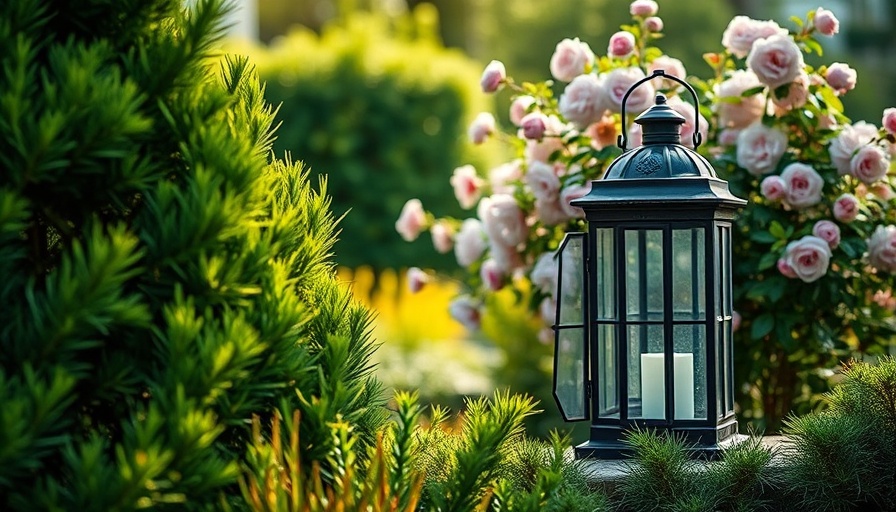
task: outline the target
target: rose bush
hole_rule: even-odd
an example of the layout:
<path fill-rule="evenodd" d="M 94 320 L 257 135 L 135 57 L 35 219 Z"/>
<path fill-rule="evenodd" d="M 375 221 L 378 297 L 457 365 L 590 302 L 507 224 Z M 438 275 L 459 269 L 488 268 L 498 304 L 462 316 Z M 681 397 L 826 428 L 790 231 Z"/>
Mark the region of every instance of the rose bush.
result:
<path fill-rule="evenodd" d="M 706 77 L 686 77 L 699 93 L 697 105 L 672 81 L 656 78 L 636 89 L 627 101 L 628 121 L 652 104 L 655 90 L 666 94 L 670 105 L 685 117 L 683 144 L 690 144 L 697 115 L 705 137 L 700 149 L 735 193 L 749 202 L 738 218 L 733 260 L 738 328 L 735 334 L 735 376 L 743 385 L 738 396 L 739 417 L 774 431 L 788 412 L 806 412 L 841 359 L 882 353 L 890 347 L 894 332 L 892 291 L 896 266 L 896 212 L 892 180 L 896 150 L 896 108 L 884 109 L 880 128 L 864 121 L 852 122 L 844 112 L 840 97 L 856 87 L 856 72 L 844 62 L 812 67 L 803 56 L 823 53 L 818 38 L 836 35 L 840 24 L 832 12 L 819 7 L 787 29 L 774 22 L 735 16 L 722 36 L 720 50 L 705 54 Z M 452 181 L 462 205 L 476 212 L 467 220 L 439 218 L 410 200 L 397 225 L 405 239 L 424 218 L 421 230 L 430 229 L 437 249 L 443 252 L 451 235 L 459 264 L 467 270 L 469 290 L 451 308 L 465 325 L 474 329 L 487 295 L 505 286 L 533 291 L 529 295 L 531 313 L 544 316 L 545 342 L 550 338 L 557 263 L 551 258 L 565 232 L 585 230 L 582 212 L 569 206 L 570 199 L 584 195 L 620 152 L 613 143 L 624 129 L 632 146 L 641 143 L 637 125 L 621 126 L 621 97 L 637 81 L 658 68 L 685 78 L 681 62 L 656 47 L 663 26 L 656 2 L 639 0 L 630 5 L 633 22 L 611 37 L 605 56 L 595 56 L 590 45 L 578 39 L 562 40 L 550 61 L 551 75 L 559 82 L 517 83 L 497 63 L 488 64 L 482 79 L 483 92 L 508 91 L 514 96 L 510 112 L 510 136 L 499 137 L 491 122 L 477 121 L 469 134 L 478 143 L 487 137 L 511 143 L 517 159 L 492 170 L 458 171 Z"/>

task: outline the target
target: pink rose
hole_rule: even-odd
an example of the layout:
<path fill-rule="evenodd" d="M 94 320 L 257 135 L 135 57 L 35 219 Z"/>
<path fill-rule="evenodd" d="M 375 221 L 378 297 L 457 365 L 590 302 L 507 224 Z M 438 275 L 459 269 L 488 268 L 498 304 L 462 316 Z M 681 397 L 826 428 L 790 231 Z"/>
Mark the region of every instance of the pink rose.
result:
<path fill-rule="evenodd" d="M 656 1 L 652 0 L 634 0 L 630 6 L 630 14 L 633 16 L 646 17 L 655 15 L 658 11 L 658 5 Z"/>
<path fill-rule="evenodd" d="M 876 145 L 867 145 L 861 147 L 852 158 L 850 162 L 850 173 L 857 178 L 866 184 L 870 184 L 883 178 L 886 176 L 890 163 L 887 153 L 880 147 Z"/>
<path fill-rule="evenodd" d="M 537 198 L 534 205 L 536 217 L 541 223 L 547 226 L 553 226 L 561 224 L 569 220 L 569 216 L 566 213 L 562 205 L 558 194 L 552 197 Z"/>
<path fill-rule="evenodd" d="M 480 278 L 488 290 L 493 291 L 500 290 L 504 285 L 504 273 L 497 263 L 494 259 L 488 259 L 482 263 L 480 270 Z"/>
<path fill-rule="evenodd" d="M 846 64 L 835 62 L 828 67 L 825 74 L 825 78 L 830 86 L 840 94 L 842 94 L 854 88 L 857 80 L 857 74 L 855 70 Z"/>
<path fill-rule="evenodd" d="M 515 247 L 525 241 L 528 236 L 528 230 L 523 212 L 512 195 L 495 194 L 481 200 L 478 209 L 478 215 L 486 232 L 493 243 L 497 243 L 509 247 Z"/>
<path fill-rule="evenodd" d="M 430 276 L 417 267 L 408 268 L 407 275 L 406 274 L 409 289 L 412 294 L 419 292 L 430 280 Z"/>
<path fill-rule="evenodd" d="M 485 112 L 481 112 L 474 120 L 471 124 L 468 130 L 469 139 L 475 144 L 482 144 L 489 136 L 495 132 L 496 128 L 496 122 L 494 117 L 491 113 Z"/>
<path fill-rule="evenodd" d="M 643 137 L 642 126 L 637 123 L 632 123 L 628 133 L 627 148 L 635 148 L 641 146 L 643 141 Z"/>
<path fill-rule="evenodd" d="M 509 274 L 522 267 L 523 263 L 520 254 L 515 248 L 502 245 L 493 241 L 489 247 L 489 254 L 496 264 L 505 274 Z"/>
<path fill-rule="evenodd" d="M 550 62 L 550 70 L 553 77 L 558 80 L 566 82 L 570 82 L 577 76 L 586 72 L 594 60 L 594 55 L 588 44 L 580 41 L 578 38 L 572 39 L 567 38 L 558 43 L 552 56 Z"/>
<path fill-rule="evenodd" d="M 782 171 L 781 176 L 786 185 L 786 199 L 787 203 L 794 207 L 799 209 L 818 204 L 821 200 L 821 195 L 824 182 L 823 178 L 810 166 L 800 163 L 791 163 Z"/>
<path fill-rule="evenodd" d="M 737 142 L 739 135 L 742 130 L 733 128 L 727 128 L 719 132 L 718 139 L 719 144 L 723 146 L 734 146 Z"/>
<path fill-rule="evenodd" d="M 532 162 L 529 166 L 525 176 L 525 181 L 536 199 L 555 199 L 559 196 L 560 182 L 554 165 L 541 162 Z"/>
<path fill-rule="evenodd" d="M 620 112 L 622 101 L 627 91 L 638 81 L 646 76 L 640 68 L 634 67 L 613 69 L 605 78 L 604 87 L 609 99 L 609 108 L 615 112 Z M 627 99 L 626 110 L 627 114 L 639 113 L 653 105 L 655 92 L 652 85 L 648 82 L 633 90 Z"/>
<path fill-rule="evenodd" d="M 787 30 L 782 28 L 773 21 L 757 21 L 745 16 L 736 16 L 731 21 L 723 33 L 722 40 L 722 45 L 731 53 L 737 57 L 742 58 L 749 54 L 755 41 L 761 38 L 766 38 L 775 35 L 787 35 Z"/>
<path fill-rule="evenodd" d="M 870 239 L 867 241 L 869 254 L 869 261 L 874 268 L 890 273 L 896 273 L 896 226 L 892 225 L 886 226 L 877 226 Z"/>
<path fill-rule="evenodd" d="M 853 221 L 857 218 L 859 211 L 859 201 L 854 195 L 846 193 L 840 196 L 835 200 L 833 210 L 834 218 L 841 222 L 848 223 Z"/>
<path fill-rule="evenodd" d="M 522 95 L 515 98 L 512 103 L 509 110 L 509 115 L 510 119 L 516 126 L 520 126 L 523 118 L 529 111 L 530 108 L 536 101 L 534 97 L 527 95 Z"/>
<path fill-rule="evenodd" d="M 766 126 L 760 122 L 755 122 L 738 135 L 736 150 L 736 157 L 738 165 L 742 167 L 752 174 L 758 176 L 772 172 L 775 168 L 783 155 L 787 147 L 787 136 L 779 130 Z"/>
<path fill-rule="evenodd" d="M 819 7 L 815 12 L 813 23 L 820 34 L 827 36 L 832 36 L 839 32 L 839 21 L 830 10 Z"/>
<path fill-rule="evenodd" d="M 659 32 L 663 30 L 664 26 L 663 20 L 659 17 L 655 16 L 652 16 L 645 19 L 644 24 L 647 31 L 652 32 Z"/>
<path fill-rule="evenodd" d="M 465 209 L 472 208 L 480 198 L 485 181 L 477 175 L 475 168 L 471 165 L 465 165 L 455 169 L 450 180 L 456 198 L 461 207 Z"/>
<path fill-rule="evenodd" d="M 839 226 L 833 222 L 828 220 L 819 220 L 813 227 L 813 235 L 826 241 L 831 249 L 837 248 L 840 242 L 841 234 Z"/>
<path fill-rule="evenodd" d="M 787 185 L 781 177 L 776 175 L 770 175 L 763 179 L 760 186 L 762 196 L 769 201 L 781 201 L 787 196 Z"/>
<path fill-rule="evenodd" d="M 762 92 L 746 97 L 741 96 L 743 92 L 762 86 L 757 76 L 751 70 L 736 70 L 724 81 L 717 86 L 715 92 L 716 96 L 720 98 L 726 98 L 726 101 L 719 102 L 716 106 L 719 117 L 719 124 L 726 128 L 744 128 L 761 119 L 765 109 L 765 96 Z"/>
<path fill-rule="evenodd" d="M 860 121 L 852 125 L 845 125 L 838 135 L 831 142 L 829 146 L 829 153 L 833 162 L 837 168 L 840 175 L 851 174 L 851 162 L 854 155 L 860 148 L 869 143 L 876 137 L 878 132 L 877 127 L 864 121 Z"/>
<path fill-rule="evenodd" d="M 478 330 L 481 324 L 480 302 L 468 295 L 461 295 L 454 299 L 449 305 L 449 313 L 452 318 L 461 323 L 464 327 L 470 331 L 474 331 Z"/>
<path fill-rule="evenodd" d="M 882 126 L 888 133 L 892 135 L 896 135 L 896 108 L 892 107 L 885 109 L 883 113 L 882 122 Z"/>
<path fill-rule="evenodd" d="M 809 91 L 809 76 L 802 70 L 799 75 L 788 85 L 786 94 L 782 97 L 778 97 L 773 91 L 770 96 L 776 108 L 776 115 L 782 115 L 790 110 L 803 107 L 807 102 Z"/>
<path fill-rule="evenodd" d="M 796 278 L 797 276 L 794 270 L 789 264 L 785 258 L 778 258 L 776 265 L 779 272 L 786 277 L 791 278 Z"/>
<path fill-rule="evenodd" d="M 536 261 L 530 273 L 530 280 L 535 287 L 552 297 L 556 296 L 558 266 L 558 262 L 553 253 L 543 253 Z"/>
<path fill-rule="evenodd" d="M 496 194 L 512 194 L 514 190 L 514 181 L 521 179 L 523 173 L 522 162 L 519 160 L 513 160 L 513 161 L 502 164 L 494 168 L 489 171 L 489 180 L 492 192 Z"/>
<path fill-rule="evenodd" d="M 547 116 L 540 112 L 531 112 L 523 117 L 519 125 L 524 138 L 532 140 L 539 140 L 543 138 L 546 130 L 548 121 Z"/>
<path fill-rule="evenodd" d="M 739 330 L 740 327 L 742 323 L 742 316 L 736 311 L 732 311 L 732 330 L 735 331 Z"/>
<path fill-rule="evenodd" d="M 469 218 L 464 220 L 459 231 L 456 235 L 454 249 L 456 260 L 461 267 L 468 267 L 483 255 L 488 243 L 480 220 Z"/>
<path fill-rule="evenodd" d="M 786 262 L 800 280 L 807 283 L 813 282 L 825 275 L 828 269 L 832 254 L 828 242 L 816 236 L 808 235 L 800 239 L 789 243 L 785 250 L 785 258 Z"/>
<path fill-rule="evenodd" d="M 746 61 L 747 65 L 756 75 L 760 81 L 772 89 L 791 82 L 803 71 L 804 64 L 802 51 L 789 35 L 776 34 L 766 38 L 755 40 Z"/>
<path fill-rule="evenodd" d="M 610 38 L 607 52 L 610 56 L 622 59 L 629 57 L 633 54 L 635 46 L 635 38 L 633 34 L 625 31 L 619 31 L 614 34 Z"/>
<path fill-rule="evenodd" d="M 592 74 L 583 74 L 574 78 L 566 87 L 560 98 L 558 108 L 563 117 L 577 126 L 583 128 L 601 119 L 607 107 L 605 90 L 598 77 Z"/>
<path fill-rule="evenodd" d="M 506 79 L 506 72 L 504 64 L 501 62 L 493 59 L 486 67 L 483 72 L 480 83 L 483 92 L 490 93 L 497 92 L 504 83 Z"/>
<path fill-rule="evenodd" d="M 591 189 L 590 183 L 587 185 L 570 185 L 562 189 L 560 193 L 560 204 L 568 218 L 585 218 L 585 214 L 583 209 L 579 207 L 571 206 L 570 201 L 583 197 L 589 193 Z"/>
<path fill-rule="evenodd" d="M 434 248 L 438 253 L 443 254 L 448 253 L 454 246 L 454 234 L 453 229 L 447 222 L 439 221 L 434 224 L 430 229 L 430 234 L 432 238 Z"/>
<path fill-rule="evenodd" d="M 409 242 L 414 240 L 418 237 L 426 222 L 426 216 L 421 203 L 420 199 L 410 199 L 405 204 L 395 225 L 396 230 L 404 240 Z"/>
<path fill-rule="evenodd" d="M 683 80 L 686 76 L 686 71 L 682 62 L 678 59 L 670 57 L 666 55 L 661 55 L 652 61 L 648 66 L 648 74 L 652 74 L 655 70 L 663 70 L 666 75 L 670 75 Z M 655 89 L 662 90 L 676 90 L 681 86 L 677 83 L 669 79 L 657 77 L 651 81 Z"/>
<path fill-rule="evenodd" d="M 547 124 L 545 132 L 546 136 L 540 140 L 527 140 L 525 152 L 525 156 L 527 160 L 547 162 L 551 155 L 555 152 L 564 149 L 564 145 L 559 136 L 564 130 L 569 129 L 555 116 L 551 115 L 547 117 Z"/>

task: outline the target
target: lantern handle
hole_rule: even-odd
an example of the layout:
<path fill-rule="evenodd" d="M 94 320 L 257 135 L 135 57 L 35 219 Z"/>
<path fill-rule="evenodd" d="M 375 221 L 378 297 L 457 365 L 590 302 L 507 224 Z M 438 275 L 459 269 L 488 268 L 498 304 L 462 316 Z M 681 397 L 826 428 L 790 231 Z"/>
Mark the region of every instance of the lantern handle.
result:
<path fill-rule="evenodd" d="M 618 136 L 617 141 L 617 145 L 625 152 L 627 139 L 625 134 L 626 126 L 626 118 L 625 105 L 629 96 L 638 86 L 647 81 L 657 77 L 661 77 L 673 80 L 684 86 L 693 96 L 695 108 L 695 127 L 693 136 L 694 148 L 696 150 L 702 142 L 702 138 L 699 128 L 699 101 L 695 91 L 691 85 L 677 77 L 673 75 L 666 74 L 663 69 L 656 69 L 651 75 L 641 79 L 630 87 L 626 92 L 621 103 L 621 124 L 623 133 Z"/>

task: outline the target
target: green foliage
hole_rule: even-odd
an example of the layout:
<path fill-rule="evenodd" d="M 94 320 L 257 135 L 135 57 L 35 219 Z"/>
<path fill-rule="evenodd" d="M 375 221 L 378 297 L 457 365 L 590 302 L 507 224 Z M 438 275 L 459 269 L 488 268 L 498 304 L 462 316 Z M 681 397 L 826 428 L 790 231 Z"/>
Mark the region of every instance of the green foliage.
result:
<path fill-rule="evenodd" d="M 454 50 L 446 50 L 431 32 L 433 11 L 422 7 L 404 17 L 390 19 L 384 16 L 358 13 L 328 25 L 319 36 L 307 30 L 297 30 L 264 48 L 238 49 L 249 52 L 258 63 L 260 76 L 268 83 L 266 97 L 279 107 L 280 125 L 274 151 L 278 154 L 288 150 L 313 168 L 312 177 L 327 174 L 335 213 L 348 215 L 341 222 L 343 234 L 335 245 L 336 261 L 352 268 L 368 264 L 378 269 L 414 266 L 449 268 L 454 256 L 437 254 L 428 238 L 410 245 L 403 243 L 393 227 L 407 196 L 419 197 L 425 204 L 436 204 L 457 216 L 462 213 L 452 195 L 443 192 L 452 169 L 470 161 L 485 165 L 491 160 L 486 153 L 474 150 L 464 135 L 468 124 L 486 104 L 477 87 L 481 66 Z"/>
<path fill-rule="evenodd" d="M 371 377 L 370 312 L 352 301 L 350 293 L 337 282 L 331 257 L 336 230 L 324 181 L 314 191 L 302 166 L 280 161 L 270 163 L 273 111 L 264 100 L 264 91 L 245 59 L 234 58 L 217 65 L 224 1 L 202 0 L 185 9 L 175 0 L 49 2 L 25 0 L 0 4 L 0 331 L 0 487 L 4 510 L 128 510 L 174 504 L 184 510 L 208 510 L 237 499 L 239 465 L 252 438 L 248 420 L 276 409 L 301 412 L 303 467 L 317 460 L 322 477 L 331 479 L 351 430 L 353 447 L 364 455 L 387 418 L 380 385 Z"/>
<path fill-rule="evenodd" d="M 723 451 L 720 460 L 707 464 L 693 458 L 687 451 L 691 448 L 682 438 L 660 435 L 653 431 L 633 431 L 625 441 L 636 451 L 620 486 L 618 498 L 621 510 L 642 511 L 747 511 L 766 510 L 772 505 L 768 497 L 777 486 L 776 476 L 770 464 L 772 456 L 771 450 L 763 446 L 759 437 L 753 437 Z"/>
<path fill-rule="evenodd" d="M 830 408 L 823 412 L 800 417 L 790 417 L 786 424 L 786 432 L 792 442 L 786 453 L 790 462 L 788 471 L 784 472 L 784 488 L 789 490 L 792 499 L 803 510 L 834 511 L 865 510 L 893 510 L 896 497 L 896 471 L 893 464 L 896 456 L 896 358 L 884 357 L 879 364 L 851 363 L 843 371 L 843 383 L 826 395 Z"/>

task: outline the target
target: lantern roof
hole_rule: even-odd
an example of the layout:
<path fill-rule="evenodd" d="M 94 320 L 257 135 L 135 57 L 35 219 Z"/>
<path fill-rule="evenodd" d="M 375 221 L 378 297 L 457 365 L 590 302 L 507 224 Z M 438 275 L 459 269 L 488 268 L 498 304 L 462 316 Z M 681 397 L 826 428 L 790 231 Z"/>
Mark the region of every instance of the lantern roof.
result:
<path fill-rule="evenodd" d="M 609 203 L 616 207 L 625 204 L 692 202 L 708 202 L 731 208 L 744 206 L 746 201 L 731 194 L 726 181 L 719 179 L 709 161 L 694 150 L 680 144 L 680 128 L 686 119 L 669 106 L 664 95 L 658 93 L 655 104 L 634 120 L 642 127 L 642 145 L 626 150 L 624 136 L 620 136 L 620 145 L 625 152 L 612 162 L 602 179 L 592 181 L 591 193 L 570 203 L 586 210 L 599 208 L 602 203 Z M 700 142 L 699 131 L 695 129 L 694 143 L 697 147 Z"/>

